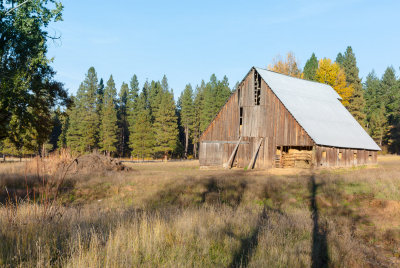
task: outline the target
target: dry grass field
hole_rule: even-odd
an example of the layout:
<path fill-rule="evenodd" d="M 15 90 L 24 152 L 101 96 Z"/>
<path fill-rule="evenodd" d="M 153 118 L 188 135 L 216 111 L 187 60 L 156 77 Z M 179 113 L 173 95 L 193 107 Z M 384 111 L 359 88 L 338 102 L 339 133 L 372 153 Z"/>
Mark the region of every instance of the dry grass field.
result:
<path fill-rule="evenodd" d="M 50 170 L 51 162 L 0 163 L 0 267 L 197 267 L 400 267 L 400 157 L 394 156 L 379 157 L 379 166 L 311 171 L 303 170 L 246 171 L 242 170 L 200 170 L 197 161 L 161 163 L 126 164 L 132 169 L 125 171 L 112 171 L 93 173 L 70 173 L 64 178 Z"/>

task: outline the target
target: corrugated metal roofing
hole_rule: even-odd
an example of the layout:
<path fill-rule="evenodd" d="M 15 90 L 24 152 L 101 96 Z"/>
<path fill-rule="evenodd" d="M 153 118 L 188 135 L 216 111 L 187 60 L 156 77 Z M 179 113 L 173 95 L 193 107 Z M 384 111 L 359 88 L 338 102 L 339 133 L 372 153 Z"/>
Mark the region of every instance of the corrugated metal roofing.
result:
<path fill-rule="evenodd" d="M 380 150 L 380 148 L 340 102 L 340 97 L 332 87 L 328 85 L 296 78 L 259 68 L 255 68 L 267 84 L 297 121 L 315 142 L 316 144 L 321 145 L 346 148 L 376 150 Z"/>

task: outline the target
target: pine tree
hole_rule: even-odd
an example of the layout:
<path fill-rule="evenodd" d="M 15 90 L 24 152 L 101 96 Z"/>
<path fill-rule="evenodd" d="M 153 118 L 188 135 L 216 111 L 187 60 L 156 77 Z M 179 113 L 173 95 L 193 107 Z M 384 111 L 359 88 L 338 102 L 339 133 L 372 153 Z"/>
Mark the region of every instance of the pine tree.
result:
<path fill-rule="evenodd" d="M 13 155 L 21 158 L 24 155 L 31 155 L 37 152 L 40 146 L 37 141 L 37 131 L 33 128 L 25 129 L 21 123 L 21 119 L 16 115 L 12 115 L 9 124 L 10 131 L 13 135 L 12 139 L 8 137 L 2 141 L 3 145 L 3 153 Z"/>
<path fill-rule="evenodd" d="M 365 108 L 366 120 L 367 124 L 366 125 L 368 131 L 371 135 L 375 131 L 374 127 L 377 123 L 371 124 L 372 116 L 374 114 L 376 120 L 376 114 L 377 110 L 381 109 L 381 105 L 384 109 L 383 113 L 385 116 L 386 111 L 382 96 L 379 91 L 380 91 L 380 80 L 376 75 L 374 70 L 367 75 L 366 80 L 363 86 L 364 93 L 366 103 Z M 387 122 L 386 120 L 385 118 L 385 122 Z"/>
<path fill-rule="evenodd" d="M 357 66 L 356 58 L 351 47 L 352 46 L 348 46 L 343 57 L 340 53 L 337 57 L 337 62 L 343 69 L 345 73 L 347 86 L 351 86 L 354 90 L 352 95 L 349 100 L 348 110 L 353 116 L 360 124 L 363 128 L 365 125 L 366 116 L 364 112 L 365 107 L 365 103 L 364 94 L 362 87 L 361 80 L 359 77 L 359 70 Z"/>
<path fill-rule="evenodd" d="M 169 89 L 168 81 L 166 76 L 164 73 L 164 75 L 161 82 L 161 87 L 164 92 L 168 91 Z"/>
<path fill-rule="evenodd" d="M 133 124 L 134 120 L 134 117 L 137 109 L 136 106 L 139 95 L 139 83 L 136 75 L 132 75 L 134 76 L 131 78 L 129 91 L 127 97 L 126 105 L 127 109 L 128 121 Z"/>
<path fill-rule="evenodd" d="M 335 61 L 337 63 L 341 66 L 343 65 L 344 57 L 342 53 L 338 53 L 338 54 Z"/>
<path fill-rule="evenodd" d="M 228 79 L 226 76 L 224 76 L 222 81 L 217 81 L 216 91 L 215 93 L 216 97 L 215 106 L 215 112 L 214 110 L 215 116 L 225 104 L 231 94 L 231 89 L 230 91 Z"/>
<path fill-rule="evenodd" d="M 154 118 L 157 113 L 160 106 L 161 102 L 162 95 L 166 92 L 168 92 L 168 85 L 165 75 L 163 79 L 164 86 L 159 83 L 161 82 L 155 81 L 151 81 L 148 93 L 148 99 L 150 111 L 151 119 L 152 117 L 152 122 L 154 122 Z M 163 89 L 166 88 L 166 90 Z"/>
<path fill-rule="evenodd" d="M 51 134 L 50 135 L 49 144 L 50 142 L 51 146 L 50 150 L 52 151 L 57 149 L 58 147 L 58 142 L 62 132 L 62 123 L 60 118 L 61 116 L 61 111 L 59 106 L 53 113 L 52 120 L 52 125 L 53 125 Z"/>
<path fill-rule="evenodd" d="M 365 110 L 368 115 L 369 111 L 373 110 L 379 107 L 382 101 L 382 96 L 379 92 L 380 82 L 379 78 L 376 75 L 374 70 L 367 75 L 366 80 L 363 85 L 365 99 L 366 101 L 366 108 Z"/>
<path fill-rule="evenodd" d="M 134 132 L 133 131 L 137 114 L 140 112 L 137 106 L 139 95 L 139 83 L 136 75 L 133 75 L 130 82 L 130 87 L 127 95 L 126 104 L 127 127 L 127 137 L 128 135 L 127 141 L 131 139 L 129 139 L 129 135 Z M 128 143 L 128 148 L 130 148 L 129 145 Z"/>
<path fill-rule="evenodd" d="M 383 140 L 384 138 L 387 134 L 388 127 L 387 125 L 387 121 L 385 115 L 385 108 L 383 104 L 379 107 L 380 108 L 374 110 L 371 114 L 369 122 L 370 126 L 370 134 L 375 141 L 381 146 L 383 145 Z"/>
<path fill-rule="evenodd" d="M 161 101 L 159 106 L 154 116 L 155 120 L 153 125 L 155 133 L 156 145 L 154 149 L 155 153 L 159 153 L 163 155 L 166 160 L 168 155 L 168 154 L 176 149 L 178 138 L 178 129 L 176 112 L 176 108 L 172 93 L 168 91 L 161 93 Z"/>
<path fill-rule="evenodd" d="M 104 93 L 103 103 L 101 116 L 100 137 L 100 141 L 101 151 L 106 152 L 109 157 L 111 153 L 116 151 L 116 144 L 118 140 L 118 133 L 117 117 L 116 102 L 116 90 L 114 81 L 112 75 L 111 75 L 109 79 L 105 88 Z"/>
<path fill-rule="evenodd" d="M 180 112 L 180 122 L 184 131 L 185 139 L 184 143 L 185 147 L 185 157 L 186 159 L 188 155 L 189 139 L 193 130 L 194 109 L 193 104 L 193 92 L 192 87 L 189 83 L 185 88 L 181 95 L 179 100 Z"/>
<path fill-rule="evenodd" d="M 213 74 L 210 79 L 210 82 L 207 83 L 204 88 L 202 105 L 201 109 L 202 109 L 201 113 L 200 122 L 200 132 L 203 132 L 205 130 L 216 115 L 215 111 L 217 106 L 216 103 L 215 95 L 216 81 L 217 80 L 215 75 Z"/>
<path fill-rule="evenodd" d="M 84 111 L 81 118 L 82 122 L 81 126 L 82 136 L 82 140 L 85 150 L 91 151 L 98 146 L 97 143 L 99 134 L 98 132 L 99 120 L 100 120 L 97 109 L 97 91 L 99 87 L 98 83 L 97 74 L 94 67 L 90 67 L 83 83 L 82 82 L 83 89 L 83 93 L 81 102 Z"/>
<path fill-rule="evenodd" d="M 129 88 L 128 84 L 124 83 L 123 82 L 119 93 L 118 108 L 118 126 L 119 130 L 118 145 L 118 152 L 120 156 L 125 156 L 128 152 L 129 147 L 128 146 L 128 138 L 129 134 L 128 129 L 128 113 L 127 115 L 128 107 L 128 97 L 130 89 Z"/>
<path fill-rule="evenodd" d="M 131 126 L 130 125 L 129 145 L 132 151 L 132 155 L 134 155 L 143 159 L 150 156 L 153 152 L 153 148 L 155 140 L 154 135 L 154 131 L 151 122 L 151 118 L 149 110 L 147 106 L 147 90 L 145 86 L 142 92 L 139 97 L 136 104 L 137 112 L 135 116 L 135 120 Z"/>
<path fill-rule="evenodd" d="M 396 74 L 394 68 L 391 66 L 386 69 L 381 81 L 380 92 L 382 96 L 385 105 L 386 111 L 386 116 L 388 124 L 388 132 L 386 136 L 386 143 L 389 147 L 389 151 L 393 153 L 400 153 L 400 133 L 399 135 L 400 127 L 400 82 L 397 81 Z"/>
<path fill-rule="evenodd" d="M 80 97 L 83 93 L 83 85 L 81 85 L 78 90 L 76 98 L 73 98 L 74 105 L 67 111 L 68 117 L 68 126 L 66 134 L 66 143 L 69 148 L 73 151 L 82 153 L 85 149 L 85 145 L 83 141 L 82 120 L 83 111 Z"/>
<path fill-rule="evenodd" d="M 69 119 L 68 129 L 66 135 L 67 146 L 71 148 L 72 150 L 81 152 L 90 151 L 98 147 L 98 143 L 100 120 L 98 108 L 98 101 L 99 103 L 98 92 L 99 88 L 96 71 L 95 71 L 94 67 L 90 67 L 84 81 L 81 84 L 78 90 L 75 98 L 73 98 L 74 104 L 72 108 L 68 111 Z"/>
<path fill-rule="evenodd" d="M 99 83 L 98 88 L 96 92 L 96 110 L 99 115 L 102 109 L 103 100 L 104 90 L 104 83 L 102 78 L 101 78 Z"/>
<path fill-rule="evenodd" d="M 398 112 L 398 108 L 400 104 L 400 96 L 399 85 L 396 76 L 394 68 L 390 65 L 385 71 L 381 80 L 381 85 L 379 93 L 381 94 L 387 111 L 387 116 L 389 124 L 392 125 L 396 116 Z"/>
<path fill-rule="evenodd" d="M 199 156 L 197 155 L 198 149 L 198 145 L 201 133 L 201 125 L 202 113 L 203 101 L 204 97 L 205 83 L 203 79 L 200 85 L 201 86 L 197 86 L 195 91 L 194 104 L 194 113 L 193 126 L 192 137 L 194 148 L 193 146 L 194 157 L 196 158 Z"/>
<path fill-rule="evenodd" d="M 304 79 L 315 81 L 315 77 L 317 69 L 318 69 L 318 62 L 317 58 L 313 52 L 311 56 L 306 63 L 303 71 L 304 75 Z"/>

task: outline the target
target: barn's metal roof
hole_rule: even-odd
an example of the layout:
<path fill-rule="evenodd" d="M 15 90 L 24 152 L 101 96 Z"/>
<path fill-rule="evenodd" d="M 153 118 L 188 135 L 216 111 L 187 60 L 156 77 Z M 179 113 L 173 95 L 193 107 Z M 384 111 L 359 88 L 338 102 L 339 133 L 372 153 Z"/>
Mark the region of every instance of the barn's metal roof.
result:
<path fill-rule="evenodd" d="M 328 85 L 296 78 L 259 68 L 255 68 L 267 84 L 297 121 L 318 145 L 359 149 L 380 150 L 380 148 L 340 102 L 340 97 L 332 87 Z"/>

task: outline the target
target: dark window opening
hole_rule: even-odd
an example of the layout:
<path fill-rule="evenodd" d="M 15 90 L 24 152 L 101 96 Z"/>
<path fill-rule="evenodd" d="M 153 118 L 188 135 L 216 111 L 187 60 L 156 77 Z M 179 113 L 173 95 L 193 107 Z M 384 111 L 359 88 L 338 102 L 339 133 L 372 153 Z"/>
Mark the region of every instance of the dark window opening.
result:
<path fill-rule="evenodd" d="M 240 126 L 242 126 L 243 122 L 243 107 L 240 107 L 240 119 L 239 117 L 240 121 L 239 119 L 240 123 Z"/>
<path fill-rule="evenodd" d="M 260 105 L 261 95 L 261 77 L 255 70 L 254 73 L 254 104 L 256 105 Z"/>
<path fill-rule="evenodd" d="M 241 136 L 243 123 L 243 107 L 240 107 L 239 123 L 239 136 Z"/>

